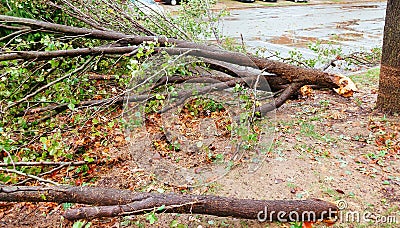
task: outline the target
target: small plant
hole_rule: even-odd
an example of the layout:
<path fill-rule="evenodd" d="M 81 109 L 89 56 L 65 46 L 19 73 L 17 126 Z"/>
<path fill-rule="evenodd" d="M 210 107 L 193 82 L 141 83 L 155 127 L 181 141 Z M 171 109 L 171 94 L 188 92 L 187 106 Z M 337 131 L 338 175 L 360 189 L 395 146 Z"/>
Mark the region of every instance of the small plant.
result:
<path fill-rule="evenodd" d="M 78 221 L 74 222 L 74 223 L 72 227 L 75 228 L 90 228 L 92 223 L 91 222 L 81 221 Z"/>
<path fill-rule="evenodd" d="M 158 217 L 156 215 L 154 211 L 151 212 L 146 215 L 146 219 L 151 225 L 158 221 Z"/>
<path fill-rule="evenodd" d="M 170 228 L 187 228 L 188 226 L 184 224 L 179 223 L 177 220 L 172 220 L 170 224 L 169 225 Z"/>
<path fill-rule="evenodd" d="M 157 222 L 158 220 L 158 216 L 157 218 L 156 213 L 157 211 L 161 211 L 165 210 L 165 205 L 163 205 L 158 208 L 157 208 L 150 212 L 146 215 L 146 219 L 151 225 Z"/>
<path fill-rule="evenodd" d="M 320 103 L 321 107 L 326 108 L 330 105 L 330 101 L 328 100 L 322 100 L 318 103 Z"/>
<path fill-rule="evenodd" d="M 302 228 L 303 227 L 303 223 L 301 222 L 290 222 L 290 228 Z"/>

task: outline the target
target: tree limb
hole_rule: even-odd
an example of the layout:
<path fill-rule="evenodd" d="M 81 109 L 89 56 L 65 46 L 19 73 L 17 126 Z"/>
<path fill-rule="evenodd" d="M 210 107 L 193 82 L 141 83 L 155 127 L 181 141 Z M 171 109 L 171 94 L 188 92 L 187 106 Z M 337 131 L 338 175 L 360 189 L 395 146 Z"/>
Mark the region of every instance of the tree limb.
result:
<path fill-rule="evenodd" d="M 183 213 L 206 214 L 220 216 L 230 216 L 238 218 L 253 219 L 265 219 L 265 221 L 314 221 L 336 217 L 338 212 L 337 206 L 331 203 L 316 199 L 304 200 L 262 200 L 242 199 L 205 195 L 184 195 L 149 193 L 137 193 L 127 190 L 112 189 L 92 187 L 77 187 L 67 186 L 45 187 L 30 187 L 22 186 L 12 187 L 2 186 L 0 189 L 0 201 L 13 202 L 22 202 L 26 201 L 33 202 L 81 203 L 83 204 L 98 205 L 98 207 L 86 207 L 69 210 L 64 213 L 64 217 L 70 220 L 89 218 L 120 216 L 131 214 L 142 214 L 150 211 L 170 213 Z M 155 210 L 163 206 L 164 210 Z"/>
<path fill-rule="evenodd" d="M 0 168 L 1 171 L 9 173 L 14 173 L 19 175 L 28 177 L 32 179 L 34 179 L 40 182 L 45 183 L 47 183 L 58 186 L 59 184 L 53 181 L 41 178 L 37 176 L 29 174 L 24 173 L 20 171 L 14 169 L 10 169 Z"/>

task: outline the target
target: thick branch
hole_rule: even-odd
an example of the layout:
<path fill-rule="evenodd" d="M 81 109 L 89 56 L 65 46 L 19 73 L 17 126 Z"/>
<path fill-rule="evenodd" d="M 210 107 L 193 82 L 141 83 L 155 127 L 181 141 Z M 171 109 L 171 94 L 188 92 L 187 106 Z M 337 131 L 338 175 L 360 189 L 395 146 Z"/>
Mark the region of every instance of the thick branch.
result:
<path fill-rule="evenodd" d="M 80 28 L 64 25 L 47 22 L 31 19 L 15 17 L 3 15 L 0 15 L 0 22 L 4 22 L 23 25 L 28 26 L 32 28 L 41 28 L 50 31 L 67 34 L 74 35 L 86 35 L 87 37 L 108 40 L 117 40 L 122 39 L 128 37 L 127 35 L 114 31 L 107 31 L 94 29 Z"/>
<path fill-rule="evenodd" d="M 0 172 L 1 171 L 9 173 L 13 173 L 23 176 L 28 177 L 32 179 L 34 179 L 40 182 L 47 183 L 55 185 L 59 185 L 59 184 L 53 181 L 41 178 L 40 177 L 29 174 L 24 173 L 20 171 L 14 169 L 10 169 L 0 168 Z"/>
<path fill-rule="evenodd" d="M 288 99 L 298 91 L 304 84 L 302 83 L 293 83 L 284 89 L 284 91 L 272 102 L 266 104 L 257 108 L 256 108 L 255 112 L 259 112 L 261 115 L 262 116 L 269 112 L 274 110 L 282 106 L 285 102 Z"/>
<path fill-rule="evenodd" d="M 178 213 L 185 213 L 206 214 L 220 216 L 230 216 L 240 218 L 252 219 L 265 218 L 266 221 L 282 221 L 285 219 L 288 221 L 314 221 L 331 217 L 336 217 L 338 210 L 337 206 L 331 203 L 319 200 L 262 200 L 240 199 L 224 197 L 201 195 L 184 195 L 168 194 L 146 193 L 137 193 L 126 190 L 110 189 L 90 187 L 72 187 L 68 186 L 48 187 L 8 187 L 4 186 L 0 188 L 0 201 L 15 202 L 29 201 L 30 202 L 53 202 L 62 203 L 66 202 L 96 205 L 101 205 L 106 207 L 84 208 L 74 209 L 66 212 L 64 216 L 68 219 L 72 220 L 86 218 L 117 216 L 129 214 L 139 214 L 165 206 L 166 210 L 157 212 Z"/>
<path fill-rule="evenodd" d="M 0 54 L 0 61 L 17 59 L 32 60 L 41 60 L 50 59 L 58 57 L 70 57 L 86 55 L 119 54 L 119 55 L 132 53 L 137 47 L 128 45 L 139 45 L 149 41 L 157 42 L 161 47 L 154 48 L 155 52 L 161 53 L 165 52 L 171 55 L 189 55 L 204 58 L 204 59 L 229 64 L 209 64 L 212 69 L 223 71 L 235 76 L 243 77 L 247 75 L 236 70 L 231 67 L 232 64 L 240 66 L 249 67 L 275 74 L 277 76 L 267 75 L 265 77 L 275 92 L 283 88 L 289 88 L 285 91 L 291 90 L 295 87 L 286 87 L 290 84 L 295 83 L 323 86 L 329 88 L 340 88 L 334 90 L 344 96 L 351 96 L 354 91 L 358 91 L 351 80 L 343 76 L 329 73 L 314 69 L 306 69 L 280 62 L 257 57 L 249 54 L 245 54 L 227 51 L 217 47 L 163 37 L 145 36 L 130 36 L 122 33 L 83 28 L 79 28 L 34 20 L 0 15 L 0 21 L 33 27 L 37 27 L 55 32 L 78 35 L 85 35 L 89 37 L 116 41 L 117 46 L 107 46 L 55 51 L 27 51 L 4 53 Z M 168 45 L 177 45 L 174 47 L 164 47 Z M 267 108 L 261 111 L 269 110 L 271 108 Z M 65 108 L 63 105 L 58 108 Z"/>
<path fill-rule="evenodd" d="M 306 69 L 280 62 L 256 57 L 249 55 L 221 50 L 196 49 L 186 48 L 163 48 L 161 47 L 154 50 L 158 52 L 165 52 L 171 55 L 189 55 L 206 58 L 249 67 L 256 67 L 260 69 L 265 70 L 270 73 L 278 75 L 282 80 L 279 80 L 281 84 L 288 84 L 294 82 L 301 82 L 305 84 L 324 86 L 328 88 L 343 88 L 352 83 L 346 78 L 342 76 L 321 71 L 314 69 Z M 136 49 L 135 45 L 125 47 L 105 47 L 85 48 L 68 50 L 54 51 L 24 51 L 11 53 L 0 55 L 0 61 L 18 59 L 30 60 L 33 59 L 39 60 L 56 58 L 57 57 L 71 57 L 83 55 L 119 54 L 126 54 L 130 53 Z"/>

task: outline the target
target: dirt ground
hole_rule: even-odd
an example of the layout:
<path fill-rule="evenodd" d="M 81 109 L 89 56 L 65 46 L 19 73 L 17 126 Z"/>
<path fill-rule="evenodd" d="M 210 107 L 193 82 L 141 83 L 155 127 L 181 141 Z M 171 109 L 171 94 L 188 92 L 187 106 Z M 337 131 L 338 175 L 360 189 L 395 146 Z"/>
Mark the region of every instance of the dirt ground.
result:
<path fill-rule="evenodd" d="M 350 212 L 366 213 L 371 212 L 375 221 L 383 220 L 391 215 L 397 219 L 395 224 L 379 224 L 388 227 L 398 227 L 400 215 L 399 210 L 400 172 L 399 147 L 395 147 L 393 157 L 380 162 L 376 155 L 380 153 L 382 146 L 379 142 L 380 133 L 384 135 L 390 132 L 397 135 L 399 130 L 399 117 L 388 118 L 384 114 L 374 111 L 377 87 L 377 79 L 355 78 L 361 91 L 352 98 L 344 98 L 336 96 L 331 91 L 318 92 L 311 98 L 293 101 L 288 103 L 277 111 L 277 134 L 275 146 L 271 156 L 256 173 L 252 174 L 247 173 L 242 170 L 235 170 L 218 183 L 222 186 L 219 194 L 243 198 L 280 199 L 294 199 L 317 198 L 332 202 L 346 202 L 346 207 L 343 213 L 342 224 L 337 224 L 338 227 L 350 227 L 354 224 L 346 216 Z M 377 224 L 361 219 L 362 224 L 376 228 Z M 383 132 L 376 131 L 377 125 L 384 128 Z"/>
<path fill-rule="evenodd" d="M 316 198 L 339 204 L 342 208 L 341 219 L 334 227 L 360 227 L 360 223 L 366 227 L 399 227 L 400 209 L 400 134 L 399 116 L 389 117 L 373 109 L 376 100 L 379 69 L 373 69 L 364 74 L 351 76 L 361 90 L 350 98 L 344 98 L 337 95 L 332 91 L 316 91 L 307 97 L 292 100 L 276 111 L 274 142 L 272 149 L 266 156 L 264 163 L 254 172 L 250 172 L 246 166 L 238 166 L 216 180 L 200 187 L 184 188 L 186 193 L 199 194 L 209 194 L 248 199 L 305 199 Z M 290 227 L 290 224 L 268 224 L 251 221 L 226 218 L 217 218 L 212 216 L 160 215 L 159 227 L 168 227 L 172 221 L 178 221 L 191 227 L 283 227 Z M 176 178 L 171 178 L 166 181 L 147 182 L 146 191 L 153 191 L 161 188 L 177 192 L 184 185 Z M 352 217 L 354 213 L 359 213 L 360 219 Z M 133 150 L 144 151 L 136 146 Z M 146 141 L 144 136 L 138 141 Z M 325 227 L 324 223 L 316 226 Z M 152 147 L 148 144 L 144 148 Z M 226 145 L 226 141 L 220 143 Z"/>
<path fill-rule="evenodd" d="M 315 91 L 308 97 L 292 100 L 277 110 L 276 115 L 274 141 L 271 151 L 266 155 L 265 160 L 255 173 L 251 173 L 246 167 L 238 166 L 215 181 L 198 187 L 188 188 L 182 185 L 178 180 L 166 182 L 156 178 L 149 169 L 139 169 L 134 152 L 138 147 L 120 148 L 114 151 L 113 159 L 121 161 L 114 166 L 106 167 L 97 174 L 99 178 L 95 185 L 150 192 L 171 192 L 193 194 L 208 194 L 249 199 L 303 199 L 316 198 L 340 204 L 343 208 L 341 220 L 333 227 L 398 227 L 400 220 L 400 153 L 399 116 L 389 117 L 373 109 L 376 100 L 379 69 L 373 69 L 364 74 L 352 76 L 360 91 L 350 98 L 344 98 L 337 95 L 332 91 Z M 120 218 L 104 219 L 91 221 L 93 227 L 180 227 L 176 224 L 184 224 L 188 227 L 290 227 L 292 224 L 270 223 L 260 223 L 255 221 L 200 215 L 161 214 L 157 216 L 158 220 L 155 224 L 149 224 L 145 215 Z M 70 227 L 73 223 L 62 219 L 63 206 L 50 203 L 20 203 L 15 205 L 11 203 L 2 203 L 1 227 Z M 158 149 L 151 145 L 150 140 L 153 136 L 146 130 L 135 135 L 141 139 L 142 153 L 157 154 Z M 360 213 L 359 221 L 352 214 Z M 316 227 L 326 227 L 323 223 Z"/>

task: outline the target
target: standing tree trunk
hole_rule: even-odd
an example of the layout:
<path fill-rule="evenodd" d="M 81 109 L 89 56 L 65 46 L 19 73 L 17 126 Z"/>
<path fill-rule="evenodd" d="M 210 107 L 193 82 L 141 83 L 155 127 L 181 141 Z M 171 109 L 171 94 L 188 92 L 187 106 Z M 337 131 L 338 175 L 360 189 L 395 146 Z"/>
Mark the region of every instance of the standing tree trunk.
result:
<path fill-rule="evenodd" d="M 379 86 L 379 92 L 377 102 L 377 107 L 383 111 L 392 113 L 396 112 L 400 113 L 400 0 L 388 0 L 387 5 L 384 33 L 382 56 Z"/>

